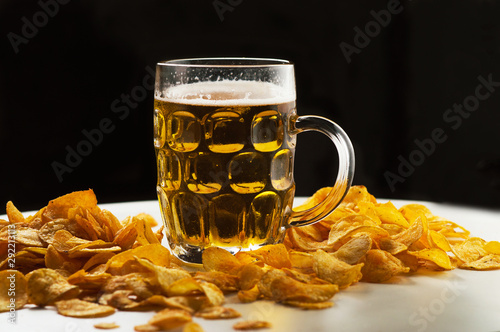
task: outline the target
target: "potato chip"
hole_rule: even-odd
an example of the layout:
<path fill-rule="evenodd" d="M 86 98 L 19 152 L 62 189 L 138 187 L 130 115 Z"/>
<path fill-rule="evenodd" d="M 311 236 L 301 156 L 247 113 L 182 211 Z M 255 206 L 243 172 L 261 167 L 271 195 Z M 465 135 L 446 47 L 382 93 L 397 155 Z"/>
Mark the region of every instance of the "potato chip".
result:
<path fill-rule="evenodd" d="M 490 241 L 486 243 L 484 247 L 484 250 L 490 254 L 493 254 L 500 255 L 500 242 L 496 241 Z"/>
<path fill-rule="evenodd" d="M 220 306 L 211 306 L 213 307 L 208 307 L 201 310 L 196 313 L 195 316 L 198 317 L 211 320 L 218 319 L 230 319 L 237 318 L 241 317 L 241 313 L 232 308 Z"/>
<path fill-rule="evenodd" d="M 169 296 L 186 295 L 186 289 L 194 285 L 193 287 L 201 291 L 201 289 L 199 289 L 199 285 L 191 276 L 187 271 L 181 269 L 171 268 L 167 268 L 162 266 L 156 265 L 148 260 L 143 258 L 136 258 L 137 263 L 138 263 L 145 268 L 150 272 L 154 273 L 155 279 L 157 284 L 159 284 L 165 294 Z M 186 280 L 186 284 L 183 289 L 179 284 L 172 286 L 175 282 L 177 282 L 184 279 L 193 279 L 194 281 L 188 285 Z"/>
<path fill-rule="evenodd" d="M 93 324 L 94 328 L 101 329 L 112 329 L 119 328 L 120 326 L 113 322 L 113 323 L 102 322 L 100 323 Z"/>
<path fill-rule="evenodd" d="M 27 288 L 27 281 L 24 275 L 20 272 L 16 270 L 5 270 L 0 272 L 0 312 L 4 312 L 16 310 L 23 308 L 28 301 Z"/>
<path fill-rule="evenodd" d="M 203 304 L 202 303 L 202 308 L 222 305 L 225 301 L 224 293 L 218 288 L 215 284 L 201 281 L 199 283 L 206 297 L 206 298 Z"/>
<path fill-rule="evenodd" d="M 306 310 L 317 310 L 326 309 L 331 307 L 335 304 L 332 302 L 316 302 L 312 303 L 310 302 L 290 301 L 284 301 L 283 304 L 290 306 L 295 307 Z"/>
<path fill-rule="evenodd" d="M 203 266 L 206 271 L 217 271 L 236 275 L 242 266 L 238 259 L 234 257 L 231 253 L 221 248 L 217 247 L 209 247 L 204 250 L 202 256 Z"/>
<path fill-rule="evenodd" d="M 465 263 L 469 263 L 477 260 L 487 255 L 487 251 L 483 248 L 486 246 L 486 242 L 482 239 L 476 237 L 472 237 L 462 242 L 452 246 L 452 251 L 455 256 L 460 260 Z"/>
<path fill-rule="evenodd" d="M 378 217 L 381 221 L 383 223 L 393 224 L 398 225 L 404 228 L 408 228 L 409 224 L 401 212 L 396 209 L 392 202 L 389 202 L 375 206 L 375 212 Z"/>
<path fill-rule="evenodd" d="M 396 275 L 409 272 L 409 268 L 404 265 L 401 261 L 386 251 L 378 249 L 372 249 L 367 252 L 364 261 L 364 265 L 361 270 L 362 276 L 362 281 L 369 282 L 384 282 Z"/>
<path fill-rule="evenodd" d="M 264 274 L 265 272 L 263 268 L 255 264 L 249 264 L 244 266 L 239 272 L 238 275 L 238 281 L 239 289 L 244 290 L 248 290 L 252 288 L 257 284 Z"/>
<path fill-rule="evenodd" d="M 442 250 L 438 248 L 430 248 L 417 251 L 408 251 L 408 253 L 420 259 L 426 260 L 435 263 L 439 267 L 448 270 L 450 270 L 454 268 L 448 255 Z"/>
<path fill-rule="evenodd" d="M 237 296 L 241 303 L 249 303 L 258 300 L 261 294 L 259 289 L 257 285 L 252 288 L 253 289 L 246 290 L 242 290 L 238 291 Z"/>
<path fill-rule="evenodd" d="M 152 263 L 158 266 L 164 267 L 170 265 L 170 251 L 164 247 L 160 244 L 150 244 L 138 247 L 130 250 L 124 251 L 112 257 L 107 263 L 107 269 L 109 273 L 114 274 L 126 274 L 126 272 L 123 268 L 126 262 L 135 261 L 135 257 L 140 258 L 146 258 Z"/>
<path fill-rule="evenodd" d="M 273 297 L 272 288 L 272 282 L 276 279 L 280 277 L 287 276 L 287 274 L 283 271 L 279 269 L 271 269 L 265 273 L 260 280 L 257 285 L 259 290 L 261 294 L 267 298 L 271 298 Z"/>
<path fill-rule="evenodd" d="M 162 310 L 156 314 L 149 320 L 148 324 L 153 325 L 163 330 L 167 330 L 176 328 L 184 325 L 192 320 L 192 317 L 190 313 L 186 311 L 177 309 L 167 309 Z"/>
<path fill-rule="evenodd" d="M 89 302 L 78 299 L 74 299 L 57 301 L 55 305 L 59 314 L 70 317 L 81 318 L 93 318 L 109 316 L 115 312 L 115 308 L 108 306 Z"/>
<path fill-rule="evenodd" d="M 410 227 L 404 231 L 395 235 L 391 236 L 392 239 L 399 242 L 404 245 L 408 247 L 420 239 L 424 234 L 424 229 L 422 217 L 418 216 L 413 223 L 411 223 Z"/>
<path fill-rule="evenodd" d="M 372 246 L 372 240 L 370 236 L 366 233 L 360 233 L 359 235 L 354 237 L 346 243 L 340 247 L 337 251 L 331 254 L 338 259 L 351 265 L 357 264 L 360 260 Z"/>
<path fill-rule="evenodd" d="M 269 322 L 265 321 L 253 320 L 249 320 L 245 321 L 241 321 L 233 325 L 233 329 L 238 330 L 252 330 L 263 329 L 272 328 L 272 326 Z"/>
<path fill-rule="evenodd" d="M 182 332 L 204 332 L 203 328 L 197 323 L 193 322 L 190 322 L 185 325 L 184 326 Z"/>
<path fill-rule="evenodd" d="M 59 252 L 53 245 L 48 245 L 47 252 L 44 258 L 45 266 L 54 270 L 59 269 L 67 271 L 70 273 L 73 273 L 77 271 L 81 268 L 83 263 L 81 260 L 77 259 L 70 258 L 66 255 Z"/>
<path fill-rule="evenodd" d="M 289 258 L 291 262 L 292 268 L 303 273 L 313 273 L 313 261 L 312 254 L 294 250 L 290 250 L 292 251 L 289 251 Z"/>
<path fill-rule="evenodd" d="M 160 331 L 160 328 L 154 325 L 150 324 L 144 324 L 140 325 L 134 326 L 134 331 L 139 332 L 155 332 Z"/>
<path fill-rule="evenodd" d="M 381 239 L 380 239 L 378 244 L 379 244 L 380 249 L 388 252 L 393 255 L 394 255 L 398 254 L 407 250 L 408 248 L 407 246 L 391 238 L 383 238 Z"/>
<path fill-rule="evenodd" d="M 296 280 L 288 276 L 279 276 L 272 281 L 271 286 L 272 299 L 278 302 L 287 301 L 312 302 L 323 302 L 328 300 L 339 291 L 339 286 L 332 284 L 306 284 Z"/>
<path fill-rule="evenodd" d="M 465 263 L 461 265 L 460 264 L 460 268 L 466 269 L 477 270 L 487 270 L 500 269 L 500 256 L 498 255 L 493 254 L 489 254 L 475 261 Z"/>
<path fill-rule="evenodd" d="M 286 247 L 282 244 L 276 244 L 274 245 L 267 245 L 260 248 L 252 251 L 248 251 L 248 254 L 261 260 L 266 264 L 273 267 L 278 268 L 291 268 L 291 263 L 289 259 L 288 254 Z"/>
<path fill-rule="evenodd" d="M 8 219 L 11 224 L 16 224 L 25 223 L 25 219 L 21 212 L 16 208 L 12 201 L 8 201 L 6 205 L 6 212 Z"/>
<path fill-rule="evenodd" d="M 68 216 L 69 209 L 76 207 L 79 207 L 83 209 L 97 209 L 97 200 L 93 190 L 90 189 L 85 191 L 78 191 L 67 194 L 59 197 L 50 201 L 43 213 L 43 217 L 49 220 L 52 220 L 60 218 L 67 218 Z"/>
<path fill-rule="evenodd" d="M 214 284 L 224 292 L 229 292 L 238 290 L 238 284 L 239 280 L 238 276 L 231 275 L 223 272 L 215 271 L 206 272 L 198 271 L 195 275 L 195 279 L 204 281 L 209 282 Z"/>
<path fill-rule="evenodd" d="M 57 301 L 62 300 L 75 298 L 79 295 L 80 291 L 78 287 L 70 284 L 65 278 L 52 269 L 46 268 L 41 268 L 29 273 L 27 276 L 27 291 L 30 302 L 42 307 L 48 305 L 52 304 Z"/>
<path fill-rule="evenodd" d="M 319 250 L 313 253 L 313 269 L 318 277 L 331 283 L 336 285 L 340 288 L 345 288 L 354 283 L 360 280 L 362 276 L 361 269 L 364 264 L 350 265 L 323 251 Z"/>
<path fill-rule="evenodd" d="M 44 224 L 40 229 L 38 234 L 41 239 L 46 243 L 51 244 L 53 243 L 53 238 L 57 231 L 62 230 L 68 231 L 70 233 L 74 236 L 80 238 L 84 238 L 86 235 L 85 231 L 77 224 L 67 219 L 60 218 L 58 219 L 52 220 Z"/>

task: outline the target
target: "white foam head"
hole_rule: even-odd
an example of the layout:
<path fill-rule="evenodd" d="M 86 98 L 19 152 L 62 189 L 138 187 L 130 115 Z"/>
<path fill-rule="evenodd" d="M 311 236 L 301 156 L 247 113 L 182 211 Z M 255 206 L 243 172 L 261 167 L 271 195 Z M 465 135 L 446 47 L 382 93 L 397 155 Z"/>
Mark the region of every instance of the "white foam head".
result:
<path fill-rule="evenodd" d="M 270 105 L 290 102 L 295 100 L 295 89 L 286 89 L 277 85 L 267 82 L 245 81 L 228 81 L 202 82 L 180 85 L 168 88 L 165 92 L 163 98 L 156 98 L 166 101 L 184 104 L 204 106 L 247 106 Z"/>

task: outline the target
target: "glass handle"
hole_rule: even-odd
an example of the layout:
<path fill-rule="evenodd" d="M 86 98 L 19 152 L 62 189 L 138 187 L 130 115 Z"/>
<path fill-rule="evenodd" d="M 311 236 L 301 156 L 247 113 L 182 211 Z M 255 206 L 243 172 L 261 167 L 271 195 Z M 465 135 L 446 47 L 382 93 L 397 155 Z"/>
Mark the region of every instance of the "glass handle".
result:
<path fill-rule="evenodd" d="M 323 117 L 306 115 L 308 116 L 299 116 L 292 120 L 291 128 L 293 134 L 309 131 L 318 131 L 329 137 L 336 147 L 339 159 L 339 166 L 337 176 L 335 183 L 330 191 L 320 203 L 310 209 L 297 211 L 293 210 L 291 214 L 289 226 L 305 226 L 317 222 L 330 214 L 341 202 L 347 193 L 351 185 L 354 174 L 355 164 L 355 156 L 353 147 L 349 138 L 342 128 L 332 121 Z"/>

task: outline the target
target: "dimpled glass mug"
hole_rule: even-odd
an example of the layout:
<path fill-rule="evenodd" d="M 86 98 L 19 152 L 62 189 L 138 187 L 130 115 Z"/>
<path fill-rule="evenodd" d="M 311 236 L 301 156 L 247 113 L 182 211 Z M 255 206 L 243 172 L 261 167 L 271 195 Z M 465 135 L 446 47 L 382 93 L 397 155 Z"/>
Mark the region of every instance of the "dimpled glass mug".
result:
<path fill-rule="evenodd" d="M 233 253 L 281 242 L 288 227 L 308 225 L 322 219 L 337 207 L 349 189 L 354 172 L 354 152 L 349 138 L 340 127 L 328 119 L 316 116 L 298 116 L 295 107 L 295 84 L 293 64 L 286 60 L 247 58 L 201 58 L 166 61 L 158 63 L 156 73 L 154 111 L 154 141 L 158 171 L 157 191 L 168 242 L 173 254 L 187 263 L 201 263 L 203 249 L 212 246 L 221 247 Z M 323 201 L 309 210 L 294 211 L 292 207 L 295 189 L 293 174 L 294 155 L 297 133 L 311 130 L 318 131 L 328 136 L 336 146 L 339 158 L 339 169 L 335 185 Z"/>

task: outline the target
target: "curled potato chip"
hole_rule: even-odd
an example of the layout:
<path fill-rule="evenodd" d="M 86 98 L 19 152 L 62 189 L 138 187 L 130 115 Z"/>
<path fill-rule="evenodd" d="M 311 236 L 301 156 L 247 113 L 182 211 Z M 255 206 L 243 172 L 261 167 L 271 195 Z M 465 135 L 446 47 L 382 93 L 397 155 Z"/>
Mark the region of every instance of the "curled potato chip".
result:
<path fill-rule="evenodd" d="M 190 322 L 185 325 L 184 326 L 182 332 L 204 332 L 203 328 L 197 323 L 193 322 Z"/>
<path fill-rule="evenodd" d="M 378 217 L 381 221 L 383 223 L 393 224 L 398 225 L 404 228 L 408 228 L 409 224 L 401 212 L 396 209 L 392 202 L 389 202 L 375 206 L 375 212 Z"/>
<path fill-rule="evenodd" d="M 28 301 L 27 288 L 27 281 L 23 273 L 16 270 L 4 270 L 0 272 L 0 312 L 4 312 L 17 310 L 23 308 Z"/>
<path fill-rule="evenodd" d="M 252 288 L 253 289 L 246 290 L 242 290 L 238 291 L 237 296 L 241 303 L 249 303 L 258 300 L 261 294 L 259 289 L 257 285 Z"/>
<path fill-rule="evenodd" d="M 332 302 L 316 302 L 312 303 L 310 302 L 290 301 L 284 301 L 283 304 L 290 306 L 295 307 L 306 310 L 315 310 L 326 309 L 331 307 L 335 304 Z"/>
<path fill-rule="evenodd" d="M 278 302 L 287 301 L 312 302 L 323 302 L 328 300 L 339 291 L 339 286 L 332 284 L 307 284 L 296 280 L 288 276 L 279 276 L 272 281 L 271 285 L 272 299 Z"/>
<path fill-rule="evenodd" d="M 249 320 L 245 321 L 242 321 L 238 322 L 233 325 L 233 329 L 238 330 L 250 330 L 265 329 L 272 328 L 272 324 L 266 321 L 254 320 Z"/>
<path fill-rule="evenodd" d="M 30 302 L 42 307 L 46 305 L 52 304 L 57 301 L 65 299 L 72 299 L 79 295 L 80 291 L 78 287 L 70 284 L 65 278 L 54 270 L 47 268 L 42 268 L 30 272 L 27 276 L 27 291 Z"/>
<path fill-rule="evenodd" d="M 393 255 L 396 255 L 407 250 L 408 248 L 407 246 L 391 238 L 383 238 L 379 240 L 379 248 L 388 252 Z"/>
<path fill-rule="evenodd" d="M 252 251 L 248 251 L 248 254 L 261 260 L 266 264 L 273 267 L 278 268 L 291 268 L 291 263 L 289 259 L 288 254 L 286 247 L 282 244 L 276 244 L 274 245 L 267 245 L 260 248 Z"/>
<path fill-rule="evenodd" d="M 318 277 L 331 283 L 336 285 L 340 288 L 345 288 L 354 283 L 360 280 L 362 276 L 361 269 L 364 264 L 350 265 L 323 251 L 319 250 L 313 253 L 313 269 Z"/>
<path fill-rule="evenodd" d="M 190 313 L 184 310 L 175 309 L 171 309 L 167 308 L 160 311 L 156 314 L 149 320 L 148 324 L 155 326 L 161 329 L 166 330 L 173 329 L 182 326 L 191 321 L 192 321 L 192 317 Z"/>
<path fill-rule="evenodd" d="M 108 316 L 112 314 L 116 311 L 113 307 L 85 301 L 76 298 L 74 299 L 57 301 L 55 305 L 59 314 L 70 317 L 81 318 L 92 318 L 103 317 Z"/>
<path fill-rule="evenodd" d="M 489 241 L 489 242 L 485 244 L 484 249 L 485 250 L 490 254 L 493 254 L 500 255 L 500 242 L 496 241 Z"/>
<path fill-rule="evenodd" d="M 211 306 L 213 307 L 209 307 L 199 310 L 201 311 L 196 312 L 195 317 L 199 317 L 201 318 L 213 320 L 214 319 L 230 319 L 237 318 L 241 317 L 241 313 L 240 313 L 236 310 L 232 308 L 220 306 Z"/>
<path fill-rule="evenodd" d="M 360 260 L 372 246 L 372 240 L 370 236 L 366 233 L 362 233 L 357 236 L 353 238 L 339 248 L 336 252 L 332 253 L 333 256 L 340 260 L 352 265 L 357 264 Z"/>
<path fill-rule="evenodd" d="M 466 269 L 477 270 L 487 270 L 500 269 L 500 256 L 495 254 L 489 254 L 475 261 L 465 263 L 461 265 L 460 264 L 460 268 Z"/>
<path fill-rule="evenodd" d="M 26 221 L 24 217 L 20 211 L 16 208 L 12 201 L 8 201 L 6 205 L 6 212 L 8 219 L 11 224 L 22 223 Z"/>
<path fill-rule="evenodd" d="M 477 260 L 487 255 L 487 251 L 485 249 L 486 243 L 483 239 L 476 237 L 472 237 L 462 242 L 452 246 L 452 251 L 455 256 L 461 261 L 465 263 L 469 263 Z"/>
<path fill-rule="evenodd" d="M 115 323 L 100 322 L 102 323 L 97 323 L 92 326 L 97 329 L 113 329 L 121 327 Z"/>
<path fill-rule="evenodd" d="M 229 292 L 234 291 L 238 289 L 238 284 L 239 280 L 238 276 L 232 275 L 225 273 L 217 271 L 213 271 L 207 272 L 198 271 L 195 275 L 195 279 L 204 281 L 209 282 L 214 284 L 224 292 Z"/>
<path fill-rule="evenodd" d="M 265 273 L 261 278 L 257 285 L 259 290 L 262 295 L 268 298 L 272 298 L 273 297 L 272 288 L 272 282 L 276 279 L 283 276 L 287 276 L 286 272 L 283 271 L 279 269 L 271 269 Z"/>
<path fill-rule="evenodd" d="M 130 250 L 124 251 L 112 257 L 107 263 L 107 269 L 109 273 L 114 274 L 126 274 L 124 267 L 127 262 L 135 261 L 135 257 L 140 258 L 146 258 L 152 263 L 158 266 L 164 267 L 170 265 L 170 254 L 169 250 L 164 247 L 160 244 L 150 244 L 138 247 Z"/>
<path fill-rule="evenodd" d="M 392 236 L 392 239 L 399 242 L 404 245 L 408 247 L 420 239 L 424 234 L 424 229 L 422 217 L 418 216 L 414 221 L 409 228 L 402 232 Z"/>
<path fill-rule="evenodd" d="M 202 256 L 203 266 L 206 271 L 217 271 L 226 273 L 231 274 L 237 274 L 242 265 L 237 258 L 236 258 L 228 251 L 218 247 L 209 247 L 204 250 Z"/>
<path fill-rule="evenodd" d="M 239 289 L 244 290 L 248 290 L 254 287 L 259 281 L 265 272 L 263 268 L 255 264 L 250 264 L 243 266 L 238 274 L 238 281 Z"/>
<path fill-rule="evenodd" d="M 361 270 L 362 274 L 362 281 L 371 282 L 384 282 L 396 275 L 409 272 L 409 267 L 405 266 L 401 261 L 386 251 L 378 249 L 372 249 L 365 254 L 364 265 Z"/>

